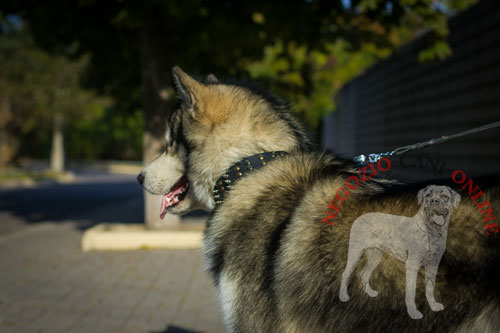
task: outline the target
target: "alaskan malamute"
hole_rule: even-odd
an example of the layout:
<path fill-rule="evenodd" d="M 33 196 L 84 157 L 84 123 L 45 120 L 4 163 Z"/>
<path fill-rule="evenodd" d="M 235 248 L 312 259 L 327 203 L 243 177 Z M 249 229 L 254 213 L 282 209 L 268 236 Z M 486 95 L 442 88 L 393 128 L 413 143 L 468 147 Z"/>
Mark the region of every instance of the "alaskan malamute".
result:
<path fill-rule="evenodd" d="M 451 181 L 436 182 L 463 195 L 459 203 L 439 195 L 435 203 L 429 198 L 428 205 L 443 205 L 429 208 L 428 224 L 435 228 L 432 232 L 412 227 L 413 232 L 440 235 L 439 222 L 447 218 L 447 239 L 439 238 L 446 247 L 434 279 L 424 272 L 425 263 L 418 267 L 410 267 L 417 275 L 412 300 L 407 297 L 408 254 L 401 253 L 402 261 L 390 255 L 381 255 L 365 280 L 360 274 L 367 263 L 367 254 L 362 254 L 341 291 L 341 283 L 350 250 L 351 226 L 358 217 L 368 213 L 377 213 L 381 216 L 397 216 L 394 221 L 416 216 L 420 206 L 416 194 L 431 182 L 408 185 L 373 177 L 360 183 L 352 182 L 348 198 L 334 204 L 331 200 L 341 187 L 345 188 L 347 178 L 360 175 L 357 166 L 351 161 L 313 149 L 308 135 L 284 106 L 273 99 L 243 86 L 218 82 L 214 77 L 202 83 L 175 67 L 173 71 L 181 101 L 174 127 L 180 130 L 174 137 L 166 136 L 170 146 L 178 139 L 185 152 L 177 156 L 180 167 L 174 178 L 169 170 L 164 155 L 145 169 L 140 177 L 145 188 L 153 193 L 164 195 L 165 208 L 176 213 L 175 206 L 187 210 L 196 205 L 213 212 L 205 230 L 204 245 L 205 262 L 217 288 L 225 323 L 231 332 L 396 332 L 429 331 L 500 332 L 500 235 L 490 229 L 491 235 L 486 235 L 484 218 L 465 190 Z M 500 214 L 500 176 L 493 176 L 474 183 L 484 192 L 480 200 L 491 203 L 493 213 Z M 377 234 L 385 243 L 372 245 L 381 247 L 391 243 L 390 227 L 387 234 Z M 322 222 L 332 211 L 329 205 L 335 208 L 334 224 Z M 433 251 L 431 238 L 419 240 L 419 244 L 429 244 L 422 251 Z M 404 230 L 398 228 L 398 239 L 412 239 L 418 236 L 404 237 Z M 417 248 L 404 243 L 396 248 Z M 433 256 L 418 254 L 424 260 Z M 176 180 L 167 180 L 166 173 Z"/>

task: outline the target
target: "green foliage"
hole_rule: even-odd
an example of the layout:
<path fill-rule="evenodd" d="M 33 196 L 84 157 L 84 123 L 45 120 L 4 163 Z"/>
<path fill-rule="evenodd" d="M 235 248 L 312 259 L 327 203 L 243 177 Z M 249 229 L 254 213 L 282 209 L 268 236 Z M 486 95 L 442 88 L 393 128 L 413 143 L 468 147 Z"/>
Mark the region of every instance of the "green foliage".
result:
<path fill-rule="evenodd" d="M 119 109 L 113 108 L 102 109 L 98 108 L 92 108 L 85 116 L 78 119 L 68 126 L 66 137 L 67 147 L 67 157 L 74 159 L 115 159 L 138 160 L 142 159 L 142 138 L 144 130 L 144 119 L 142 110 L 138 109 L 133 113 L 125 113 Z"/>
<path fill-rule="evenodd" d="M 430 62 L 436 59 L 443 59 L 451 55 L 452 51 L 448 44 L 447 43 L 442 41 L 439 41 L 434 44 L 432 48 L 429 48 L 424 50 L 419 53 L 419 61 L 422 62 Z"/>
<path fill-rule="evenodd" d="M 52 121 L 56 114 L 63 117 L 68 134 L 66 142 L 67 156 L 74 158 L 129 158 L 140 159 L 143 126 L 142 113 L 138 110 L 131 114 L 110 108 L 111 98 L 96 95 L 93 91 L 82 88 L 81 81 L 90 61 L 87 55 L 72 60 L 62 54 L 50 55 L 35 45 L 26 26 L 18 29 L 11 29 L 0 36 L 0 111 L 0 149 L 2 153 L 1 165 L 10 164 L 13 159 L 25 156 L 48 158 L 51 141 Z"/>
<path fill-rule="evenodd" d="M 323 50 L 312 50 L 303 45 L 299 46 L 292 42 L 285 47 L 283 42 L 279 41 L 274 44 L 265 48 L 263 60 L 259 61 L 249 61 L 246 66 L 252 78 L 266 81 L 270 86 L 275 87 L 275 93 L 289 100 L 294 101 L 293 110 L 313 128 L 317 127 L 321 118 L 329 111 L 334 110 L 335 106 L 333 97 L 342 85 L 382 58 L 388 56 L 390 48 L 379 48 L 373 43 L 363 43 L 359 49 L 353 52 L 352 45 L 343 39 L 339 39 L 334 42 L 324 45 Z"/>
<path fill-rule="evenodd" d="M 243 63 L 252 78 L 266 81 L 278 95 L 294 102 L 293 108 L 308 125 L 316 130 L 325 114 L 335 110 L 335 97 L 342 86 L 374 64 L 388 56 L 396 49 L 426 32 L 431 31 L 430 45 L 419 54 L 419 61 L 428 62 L 438 59 L 443 59 L 452 54 L 446 39 L 448 33 L 447 18 L 458 11 L 468 8 L 476 0 L 462 0 L 458 1 L 446 0 L 437 1 L 429 0 L 420 1 L 406 0 L 397 2 L 378 0 L 363 0 L 361 1 L 352 1 L 344 14 L 340 14 L 330 27 L 331 31 L 338 31 L 338 37 L 318 45 L 299 44 L 293 40 L 286 42 L 280 39 L 264 48 L 263 58 L 256 60 L 250 60 Z"/>

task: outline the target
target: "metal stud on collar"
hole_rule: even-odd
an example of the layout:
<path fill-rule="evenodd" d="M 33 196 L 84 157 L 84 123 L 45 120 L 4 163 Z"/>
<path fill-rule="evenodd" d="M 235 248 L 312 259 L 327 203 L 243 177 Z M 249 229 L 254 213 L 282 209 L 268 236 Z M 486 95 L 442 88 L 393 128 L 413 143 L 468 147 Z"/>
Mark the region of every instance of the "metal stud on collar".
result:
<path fill-rule="evenodd" d="M 286 152 L 280 151 L 275 151 L 273 152 L 266 152 L 247 157 L 236 163 L 226 170 L 216 182 L 213 192 L 214 200 L 217 208 L 221 204 L 228 194 L 234 187 L 234 182 L 251 172 L 267 165 L 268 162 L 279 156 L 281 157 L 285 156 Z"/>

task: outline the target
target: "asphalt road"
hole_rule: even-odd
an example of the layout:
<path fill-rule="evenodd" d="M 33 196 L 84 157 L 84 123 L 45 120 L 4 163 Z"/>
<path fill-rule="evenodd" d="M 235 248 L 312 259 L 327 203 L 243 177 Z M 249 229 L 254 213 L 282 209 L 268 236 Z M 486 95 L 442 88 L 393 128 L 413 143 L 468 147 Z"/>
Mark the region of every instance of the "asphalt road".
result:
<path fill-rule="evenodd" d="M 31 188 L 20 188 L 0 190 L 0 212 L 4 214 L 3 224 L 7 223 L 5 215 L 9 215 L 12 220 L 21 221 L 27 224 L 32 224 L 46 221 L 57 222 L 71 220 L 77 223 L 83 228 L 100 222 L 139 223 L 144 222 L 143 213 L 143 196 L 142 189 L 132 175 L 103 174 L 93 173 L 81 173 L 76 175 L 75 182 L 69 184 L 51 183 L 44 183 Z"/>

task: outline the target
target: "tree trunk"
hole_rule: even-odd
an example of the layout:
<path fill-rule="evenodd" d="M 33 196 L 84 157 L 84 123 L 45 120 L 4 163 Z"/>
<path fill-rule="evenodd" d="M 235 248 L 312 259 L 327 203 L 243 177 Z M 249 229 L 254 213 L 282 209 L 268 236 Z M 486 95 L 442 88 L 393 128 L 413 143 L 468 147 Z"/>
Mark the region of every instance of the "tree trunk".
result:
<path fill-rule="evenodd" d="M 169 66 L 165 62 L 166 57 L 157 45 L 164 45 L 165 40 L 155 40 L 155 32 L 154 23 L 149 22 L 144 24 L 143 30 L 141 36 L 141 71 L 144 103 L 145 123 L 145 131 L 143 139 L 143 160 L 145 165 L 151 161 L 161 153 L 165 146 L 164 132 L 165 128 L 165 122 L 169 114 L 174 109 L 175 98 L 173 91 L 168 82 L 171 75 Z M 145 208 L 145 223 L 148 228 L 155 229 L 174 228 L 180 224 L 180 217 L 176 215 L 167 214 L 163 220 L 160 220 L 161 196 L 155 196 L 148 193 L 144 192 Z"/>
<path fill-rule="evenodd" d="M 9 125 L 12 119 L 12 114 L 11 105 L 7 97 L 2 97 L 0 107 L 0 168 L 6 167 L 10 165 L 19 148 L 19 140 L 17 136 L 13 134 L 14 130 L 9 130 Z"/>
<path fill-rule="evenodd" d="M 52 145 L 51 151 L 50 162 L 50 170 L 54 172 L 64 172 L 64 147 L 63 124 L 63 120 L 61 115 L 56 114 L 53 119 Z"/>

